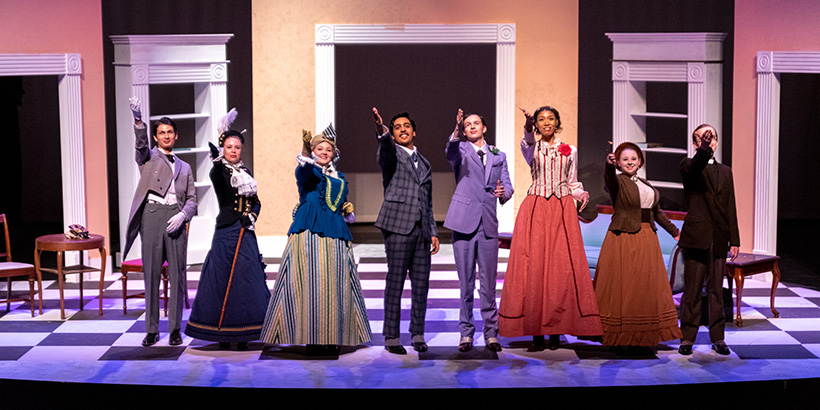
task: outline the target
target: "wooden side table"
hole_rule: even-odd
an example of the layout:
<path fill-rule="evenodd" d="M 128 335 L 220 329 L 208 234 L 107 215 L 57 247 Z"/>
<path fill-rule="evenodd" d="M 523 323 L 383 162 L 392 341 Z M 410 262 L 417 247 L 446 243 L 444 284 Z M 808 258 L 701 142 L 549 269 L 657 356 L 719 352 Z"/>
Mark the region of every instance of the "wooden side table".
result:
<path fill-rule="evenodd" d="M 101 235 L 90 234 L 88 239 L 69 239 L 63 234 L 53 234 L 37 237 L 35 243 L 35 266 L 38 284 L 41 290 L 39 301 L 39 311 L 42 316 L 42 271 L 57 273 L 58 278 L 60 298 L 61 319 L 65 319 L 64 302 L 64 275 L 100 271 L 99 292 L 100 305 L 99 314 L 103 315 L 103 300 L 104 276 L 106 261 L 105 238 Z M 69 251 L 83 251 L 97 249 L 101 258 L 101 268 L 96 268 L 84 265 L 81 252 L 79 265 L 63 267 L 63 253 Z M 40 267 L 40 256 L 43 251 L 57 252 L 57 269 Z M 80 276 L 80 304 L 79 309 L 83 310 L 83 283 L 82 276 Z"/>
<path fill-rule="evenodd" d="M 780 272 L 778 264 L 779 257 L 774 255 L 761 255 L 745 253 L 739 253 L 737 257 L 733 260 L 727 260 L 725 270 L 725 274 L 731 278 L 733 278 L 736 285 L 736 323 L 738 327 L 742 327 L 742 320 L 740 308 L 745 276 L 772 271 L 773 277 L 770 300 L 771 310 L 775 318 L 779 318 L 779 313 L 775 308 L 774 302 L 776 289 L 780 279 Z M 729 287 L 731 292 L 731 281 L 729 281 Z"/>

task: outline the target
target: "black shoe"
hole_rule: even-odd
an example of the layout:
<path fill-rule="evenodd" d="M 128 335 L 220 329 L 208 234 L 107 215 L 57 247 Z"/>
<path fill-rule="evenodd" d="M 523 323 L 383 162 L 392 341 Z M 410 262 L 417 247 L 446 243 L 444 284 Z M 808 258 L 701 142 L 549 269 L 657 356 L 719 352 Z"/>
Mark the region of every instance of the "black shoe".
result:
<path fill-rule="evenodd" d="M 310 344 L 306 345 L 306 352 L 308 356 L 322 356 L 326 353 L 325 352 L 324 346 L 315 344 Z"/>
<path fill-rule="evenodd" d="M 142 346 L 147 347 L 151 346 L 158 342 L 159 340 L 159 334 L 157 333 L 148 333 L 142 341 Z"/>
<path fill-rule="evenodd" d="M 538 335 L 540 336 L 533 336 L 533 343 L 532 347 L 527 350 L 529 351 L 536 352 L 545 350 L 546 348 L 545 340 L 543 335 Z"/>
<path fill-rule="evenodd" d="M 550 335 L 549 340 L 549 344 L 548 346 L 549 350 L 557 350 L 559 347 L 560 340 L 560 336 L 558 335 Z"/>
<path fill-rule="evenodd" d="M 472 343 L 470 342 L 464 342 L 459 344 L 458 349 L 461 352 L 467 352 L 471 350 L 472 348 Z"/>
<path fill-rule="evenodd" d="M 406 349 L 401 345 L 395 345 L 391 346 L 385 346 L 385 349 L 389 352 L 393 354 L 402 355 L 406 355 L 407 353 Z"/>
<path fill-rule="evenodd" d="M 338 356 L 340 353 L 341 349 L 340 345 L 326 345 L 325 347 L 326 353 L 327 355 L 334 356 Z"/>
<path fill-rule="evenodd" d="M 494 342 L 487 344 L 487 349 L 493 352 L 500 352 L 502 349 L 501 344 L 497 342 Z"/>
<path fill-rule="evenodd" d="M 179 330 L 176 330 L 171 333 L 169 340 L 169 345 L 175 346 L 178 345 L 182 344 L 183 341 Z"/>
<path fill-rule="evenodd" d="M 428 345 L 424 342 L 412 342 L 413 349 L 419 352 L 426 352 L 428 349 Z"/>
<path fill-rule="evenodd" d="M 721 355 L 728 355 L 731 353 L 730 350 L 726 344 L 714 344 L 713 343 L 712 348 L 717 353 Z"/>
<path fill-rule="evenodd" d="M 678 353 L 682 355 L 686 355 L 687 356 L 693 354 L 693 346 L 691 345 L 681 345 L 678 350 Z"/>

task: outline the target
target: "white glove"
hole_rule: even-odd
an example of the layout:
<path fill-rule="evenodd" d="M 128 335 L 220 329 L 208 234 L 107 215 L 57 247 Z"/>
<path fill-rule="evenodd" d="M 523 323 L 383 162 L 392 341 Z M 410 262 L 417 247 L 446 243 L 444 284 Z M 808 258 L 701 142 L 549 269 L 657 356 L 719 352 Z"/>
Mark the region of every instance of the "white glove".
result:
<path fill-rule="evenodd" d="M 139 98 L 135 96 L 133 96 L 129 98 L 129 103 L 132 114 L 136 122 L 137 121 L 141 121 L 141 102 Z"/>
<path fill-rule="evenodd" d="M 186 221 L 186 216 L 183 212 L 179 212 L 168 220 L 167 223 L 168 225 L 166 229 L 167 232 L 170 233 L 177 231 L 182 225 Z"/>

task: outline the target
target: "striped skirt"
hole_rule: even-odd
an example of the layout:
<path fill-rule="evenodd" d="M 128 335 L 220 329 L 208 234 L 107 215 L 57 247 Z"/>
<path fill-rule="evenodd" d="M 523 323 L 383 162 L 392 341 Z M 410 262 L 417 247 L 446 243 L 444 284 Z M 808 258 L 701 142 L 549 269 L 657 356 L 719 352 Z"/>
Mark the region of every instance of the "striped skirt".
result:
<path fill-rule="evenodd" d="M 370 341 L 372 337 L 363 296 L 350 243 L 342 239 L 322 237 L 307 231 L 289 236 L 264 322 L 260 339 L 269 344 L 312 344 L 359 345 Z"/>

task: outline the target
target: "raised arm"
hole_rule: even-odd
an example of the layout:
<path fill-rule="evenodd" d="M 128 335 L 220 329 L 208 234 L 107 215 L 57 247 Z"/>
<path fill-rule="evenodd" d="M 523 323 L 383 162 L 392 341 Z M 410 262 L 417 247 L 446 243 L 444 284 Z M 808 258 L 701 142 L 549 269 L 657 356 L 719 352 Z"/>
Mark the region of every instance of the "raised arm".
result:
<path fill-rule="evenodd" d="M 135 160 L 139 167 L 147 162 L 150 158 L 150 146 L 145 123 L 142 122 L 141 117 L 141 103 L 138 97 L 134 96 L 129 98 L 129 104 L 134 120 L 135 144 Z"/>

